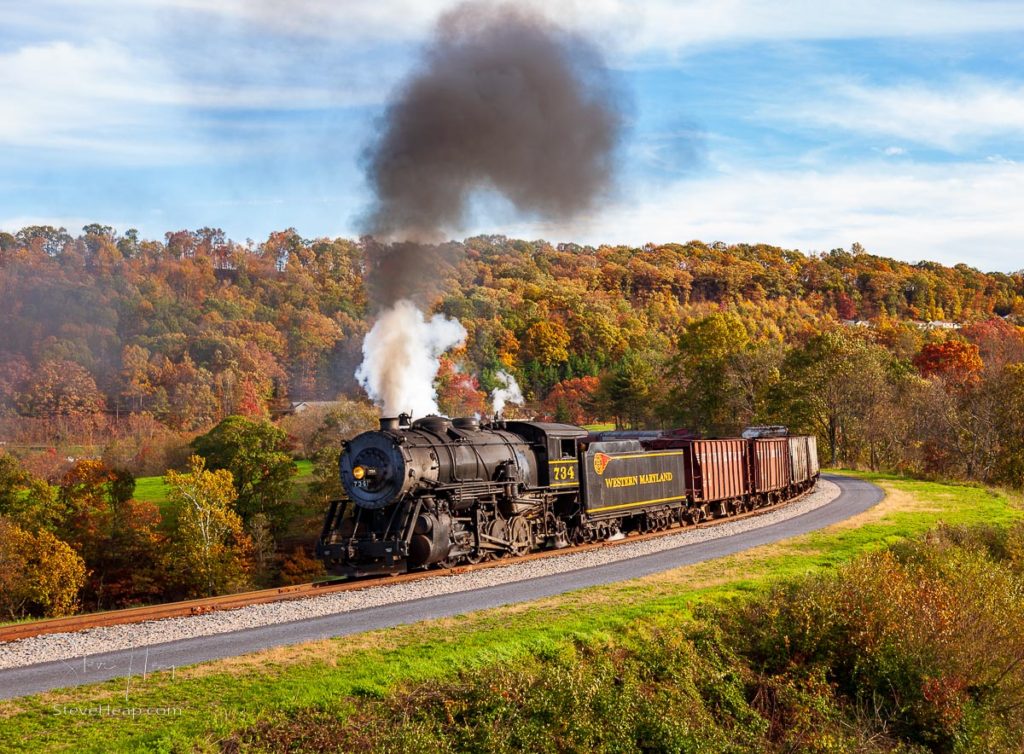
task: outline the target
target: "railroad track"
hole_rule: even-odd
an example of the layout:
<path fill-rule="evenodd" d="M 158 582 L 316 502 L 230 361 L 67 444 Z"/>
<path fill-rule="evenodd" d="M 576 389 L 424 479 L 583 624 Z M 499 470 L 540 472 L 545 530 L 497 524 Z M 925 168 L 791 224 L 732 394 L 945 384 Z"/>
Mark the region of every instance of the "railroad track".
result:
<path fill-rule="evenodd" d="M 665 529 L 641 534 L 631 534 L 621 539 L 580 545 L 562 549 L 537 551 L 515 558 L 502 558 L 471 565 L 350 581 L 309 583 L 163 604 L 27 622 L 0 627 L 0 643 L 46 634 L 74 632 L 94 628 L 205 614 L 210 612 L 236 609 L 253 605 L 303 599 L 342 592 L 362 590 L 426 579 L 456 575 L 484 569 L 507 567 L 523 562 L 584 552 L 652 539 L 694 529 L 704 529 L 724 523 L 757 516 L 787 506 L 816 490 L 816 486 L 784 502 L 687 526 L 675 525 Z"/>

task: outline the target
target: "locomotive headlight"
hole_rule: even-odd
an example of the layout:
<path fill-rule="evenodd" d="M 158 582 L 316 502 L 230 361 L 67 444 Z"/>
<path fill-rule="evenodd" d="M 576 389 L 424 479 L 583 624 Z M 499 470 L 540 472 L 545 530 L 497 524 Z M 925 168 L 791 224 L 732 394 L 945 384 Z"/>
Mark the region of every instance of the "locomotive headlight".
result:
<path fill-rule="evenodd" d="M 377 476 L 377 470 L 371 467 L 366 467 L 362 465 L 358 465 L 353 468 L 352 473 L 354 480 L 360 480 Z"/>

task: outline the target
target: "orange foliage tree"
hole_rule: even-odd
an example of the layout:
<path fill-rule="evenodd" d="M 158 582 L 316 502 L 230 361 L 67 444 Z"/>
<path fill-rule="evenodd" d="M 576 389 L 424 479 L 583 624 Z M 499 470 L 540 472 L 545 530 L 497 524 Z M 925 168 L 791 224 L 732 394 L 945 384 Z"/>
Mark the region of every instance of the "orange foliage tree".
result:
<path fill-rule="evenodd" d="M 85 597 L 99 608 L 124 606 L 161 595 L 166 586 L 163 564 L 164 537 L 159 533 L 160 516 L 156 506 L 151 503 L 132 499 L 136 483 L 129 473 L 108 468 L 102 461 L 80 460 L 61 478 L 59 497 L 65 508 L 65 519 L 61 531 L 85 562 L 90 571 Z"/>
<path fill-rule="evenodd" d="M 941 378 L 949 384 L 958 385 L 967 385 L 977 380 L 979 374 L 984 366 L 977 345 L 953 339 L 926 344 L 914 359 L 914 364 L 923 376 Z"/>
<path fill-rule="evenodd" d="M 542 407 L 546 415 L 558 421 L 580 425 L 593 422 L 598 418 L 595 398 L 600 382 L 597 377 L 586 376 L 573 378 L 561 381 L 555 385 L 542 402 Z"/>
<path fill-rule="evenodd" d="M 478 379 L 473 375 L 460 371 L 454 361 L 446 356 L 441 356 L 438 374 L 435 381 L 437 390 L 439 411 L 448 416 L 467 416 L 485 413 L 487 406 L 487 396 L 480 389 Z"/>

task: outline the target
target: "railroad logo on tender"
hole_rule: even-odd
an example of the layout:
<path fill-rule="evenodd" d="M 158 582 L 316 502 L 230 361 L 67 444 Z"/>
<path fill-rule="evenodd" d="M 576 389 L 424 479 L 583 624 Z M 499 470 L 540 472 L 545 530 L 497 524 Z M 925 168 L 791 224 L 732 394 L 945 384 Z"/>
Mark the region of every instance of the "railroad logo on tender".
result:
<path fill-rule="evenodd" d="M 602 475 L 610 460 L 612 460 L 610 456 L 599 452 L 594 455 L 594 470 L 598 475 Z"/>

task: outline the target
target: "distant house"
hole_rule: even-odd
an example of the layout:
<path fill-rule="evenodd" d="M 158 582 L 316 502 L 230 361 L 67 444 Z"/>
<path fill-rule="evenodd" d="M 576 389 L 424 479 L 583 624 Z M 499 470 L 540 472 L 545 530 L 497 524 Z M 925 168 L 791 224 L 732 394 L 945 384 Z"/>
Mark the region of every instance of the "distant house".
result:
<path fill-rule="evenodd" d="M 313 400 L 309 401 L 302 401 L 292 402 L 289 407 L 281 413 L 287 415 L 294 414 L 300 414 L 309 410 L 323 410 L 333 408 L 341 404 L 337 401 L 318 401 Z"/>

